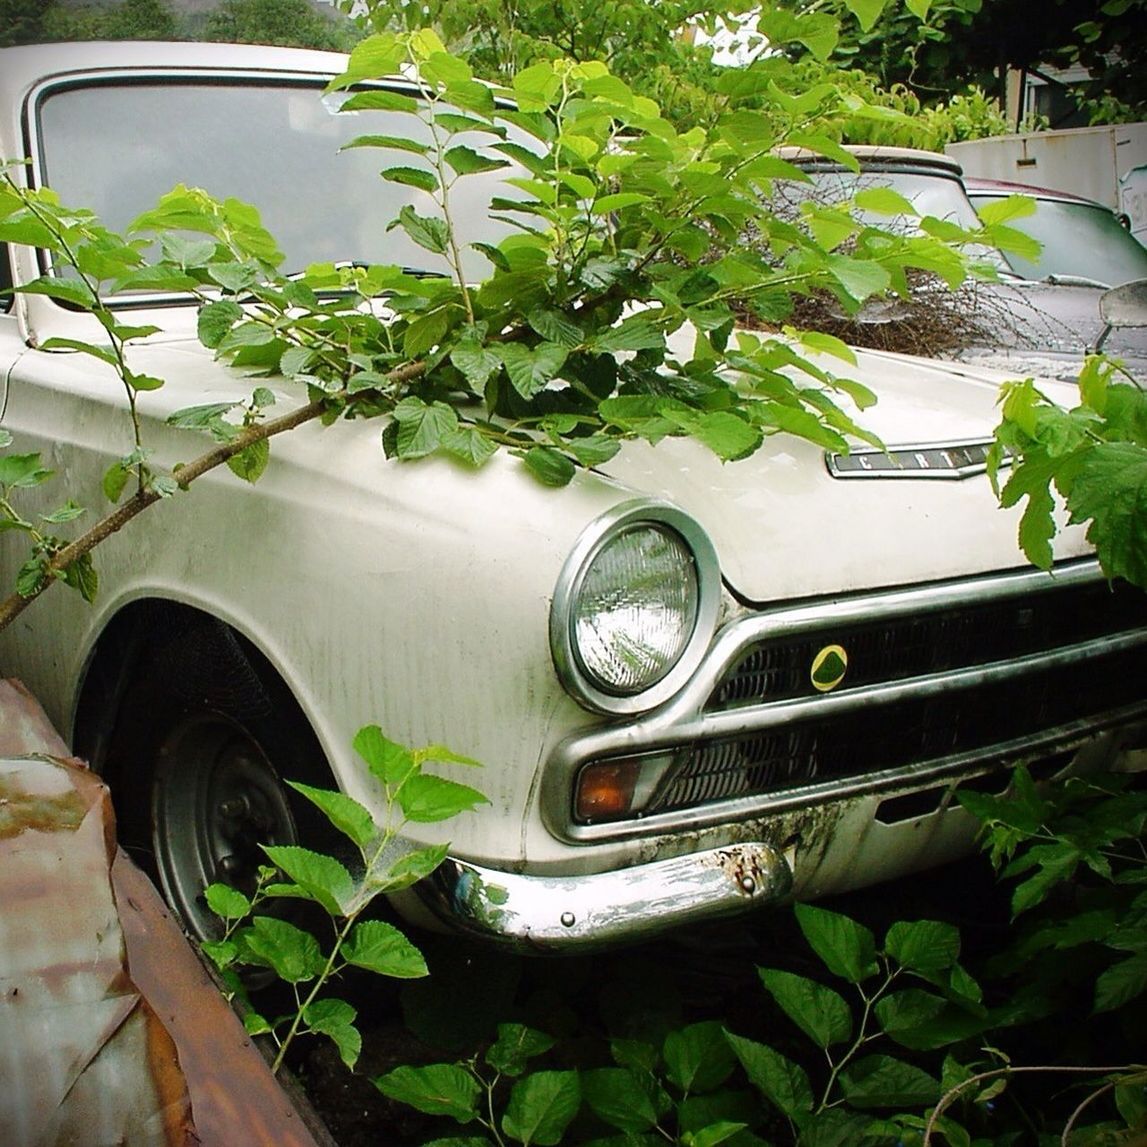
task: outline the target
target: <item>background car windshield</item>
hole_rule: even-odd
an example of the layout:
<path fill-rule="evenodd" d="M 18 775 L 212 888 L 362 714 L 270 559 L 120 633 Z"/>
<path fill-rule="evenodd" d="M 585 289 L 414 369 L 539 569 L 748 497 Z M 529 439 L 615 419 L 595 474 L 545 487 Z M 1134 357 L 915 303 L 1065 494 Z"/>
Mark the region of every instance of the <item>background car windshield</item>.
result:
<path fill-rule="evenodd" d="M 956 224 L 964 229 L 977 230 L 981 223 L 959 180 L 940 173 L 924 174 L 920 172 L 863 170 L 858 173 L 840 169 L 818 170 L 814 167 L 807 172 L 814 181 L 810 184 L 785 183 L 785 194 L 801 199 L 813 199 L 827 205 L 838 204 L 869 188 L 891 188 L 908 200 L 921 218 L 929 216 Z M 919 232 L 918 219 L 910 216 L 891 216 L 857 210 L 856 216 L 863 224 L 886 231 L 911 234 Z M 971 257 L 1005 271 L 1009 269 L 996 249 L 976 245 L 965 249 Z"/>
<path fill-rule="evenodd" d="M 354 261 L 448 271 L 446 261 L 412 242 L 401 228 L 386 229 L 405 203 L 424 215 L 441 215 L 427 192 L 382 180 L 380 170 L 393 166 L 429 166 L 416 155 L 374 148 L 340 149 L 357 136 L 368 134 L 428 138 L 427 129 L 415 115 L 385 111 L 339 113 L 345 95 L 323 96 L 321 84 L 246 79 L 214 82 L 140 81 L 69 86 L 49 93 L 38 105 L 39 157 L 43 178 L 67 203 L 92 208 L 108 227 L 119 231 L 179 183 L 202 188 L 219 198 L 234 197 L 254 205 L 286 256 L 284 267 L 293 272 L 315 262 Z M 496 244 L 510 232 L 509 225 L 491 217 L 490 196 L 520 197 L 502 184 L 503 171 L 468 176 L 458 182 L 450 200 L 461 240 Z M 466 274 L 475 280 L 489 274 L 489 263 L 475 251 L 465 252 Z M 483 149 L 495 139 L 487 133 L 455 136 L 450 143 Z"/>
<path fill-rule="evenodd" d="M 1037 200 L 1035 214 L 1010 221 L 1009 225 L 1037 239 L 1044 247 L 1037 261 L 1026 260 L 1010 252 L 1006 256 L 1016 273 L 1027 279 L 1040 280 L 1053 275 L 1082 277 L 1110 286 L 1147 277 L 1147 250 L 1123 227 L 1112 213 L 1102 206 L 1049 200 Z M 976 204 L 1004 198 L 1006 196 L 977 194 L 971 197 Z"/>

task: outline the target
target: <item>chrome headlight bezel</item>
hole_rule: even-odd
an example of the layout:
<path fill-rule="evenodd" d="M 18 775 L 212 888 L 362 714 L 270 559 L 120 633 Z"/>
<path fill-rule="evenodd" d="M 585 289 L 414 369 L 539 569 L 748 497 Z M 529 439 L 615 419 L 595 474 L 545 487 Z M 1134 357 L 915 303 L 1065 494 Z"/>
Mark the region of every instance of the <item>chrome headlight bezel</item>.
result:
<path fill-rule="evenodd" d="M 550 613 L 550 641 L 553 660 L 563 687 L 585 708 L 614 715 L 627 715 L 649 711 L 678 692 L 698 668 L 715 630 L 721 602 L 720 570 L 716 551 L 706 532 L 691 516 L 669 503 L 641 500 L 621 504 L 595 520 L 582 534 L 564 563 L 556 585 Z M 604 687 L 585 667 L 576 634 L 577 606 L 588 576 L 598 556 L 619 537 L 644 525 L 672 536 L 691 556 L 696 583 L 696 607 L 691 630 L 671 667 L 646 688 L 629 694 Z"/>

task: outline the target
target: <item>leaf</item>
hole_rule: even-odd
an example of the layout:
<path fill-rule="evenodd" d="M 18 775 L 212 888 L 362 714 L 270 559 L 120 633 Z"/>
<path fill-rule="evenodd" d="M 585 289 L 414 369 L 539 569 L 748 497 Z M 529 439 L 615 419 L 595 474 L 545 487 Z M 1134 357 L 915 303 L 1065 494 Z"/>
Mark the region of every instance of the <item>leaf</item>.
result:
<path fill-rule="evenodd" d="M 362 1039 L 354 1024 L 357 1013 L 349 1003 L 335 998 L 326 998 L 312 1002 L 303 1011 L 303 1020 L 312 1032 L 325 1035 L 335 1043 L 342 1061 L 348 1069 L 354 1070 L 362 1047 Z"/>
<path fill-rule="evenodd" d="M 377 830 L 370 812 L 360 803 L 342 792 L 316 788 L 296 781 L 286 781 L 289 785 L 321 810 L 332 826 L 352 840 L 361 850 L 376 836 Z"/>
<path fill-rule="evenodd" d="M 242 946 L 252 961 L 272 968 L 280 979 L 291 984 L 312 980 L 321 975 L 325 967 L 324 957 L 315 938 L 308 933 L 284 920 L 265 916 L 256 916 L 250 927 L 242 931 Z"/>
<path fill-rule="evenodd" d="M 760 968 L 758 972 L 763 984 L 784 1011 L 818 1047 L 823 1049 L 848 1040 L 852 1031 L 852 1015 L 847 1003 L 837 992 L 815 981 L 783 970 Z"/>
<path fill-rule="evenodd" d="M 381 173 L 382 178 L 390 182 L 416 188 L 426 192 L 433 193 L 439 190 L 439 182 L 437 176 L 428 170 L 405 166 L 397 166 L 385 169 Z"/>
<path fill-rule="evenodd" d="M 332 857 L 297 846 L 288 845 L 278 846 L 263 845 L 264 851 L 274 864 L 332 915 L 342 915 L 354 894 L 354 881 L 344 865 Z"/>
<path fill-rule="evenodd" d="M 454 1064 L 435 1064 L 421 1067 L 402 1066 L 372 1082 L 387 1097 L 409 1105 L 426 1114 L 448 1116 L 460 1123 L 467 1123 L 476 1118 L 481 1087 L 468 1071 Z"/>
<path fill-rule="evenodd" d="M 233 326 L 243 318 L 243 310 L 238 304 L 230 300 L 218 300 L 207 304 L 200 310 L 197 322 L 198 336 L 202 344 L 210 349 L 218 348 Z"/>
<path fill-rule="evenodd" d="M 889 187 L 868 187 L 858 191 L 853 198 L 855 205 L 862 210 L 875 214 L 894 216 L 914 216 L 918 213 L 912 202 L 903 195 Z"/>
<path fill-rule="evenodd" d="M 257 440 L 227 460 L 227 467 L 239 477 L 252 484 L 256 482 L 265 471 L 270 459 L 270 443 L 266 438 Z"/>
<path fill-rule="evenodd" d="M 752 1084 L 784 1114 L 795 1120 L 813 1109 L 813 1096 L 808 1076 L 800 1066 L 766 1045 L 726 1032 L 726 1037 Z"/>
<path fill-rule="evenodd" d="M 397 443 L 399 457 L 409 459 L 425 457 L 438 449 L 443 437 L 456 431 L 458 427 L 458 417 L 453 407 L 441 402 L 427 404 L 421 398 L 410 397 L 402 400 L 395 408 L 393 414 L 399 425 Z"/>
<path fill-rule="evenodd" d="M 1091 521 L 1086 537 L 1094 545 L 1101 564 L 1108 577 L 1121 577 L 1139 586 L 1147 586 L 1147 444 L 1124 442 L 1106 442 L 1088 451 L 1078 467 L 1067 500 L 1072 522 Z"/>
<path fill-rule="evenodd" d="M 807 941 L 830 972 L 852 983 L 859 983 L 878 972 L 874 937 L 869 929 L 845 916 L 808 904 L 796 904 L 794 910 L 798 923 Z"/>
<path fill-rule="evenodd" d="M 594 337 L 590 344 L 591 349 L 599 353 L 614 353 L 622 351 L 637 351 L 645 349 L 661 349 L 665 344 L 665 334 L 659 323 L 650 315 L 642 313 L 630 316 L 617 325 Z"/>
<path fill-rule="evenodd" d="M 902 1108 L 922 1107 L 936 1103 L 941 1096 L 940 1083 L 920 1068 L 885 1055 L 873 1055 L 857 1061 L 841 1072 L 839 1078 L 842 1092 L 852 1106 L 864 1109 L 885 1107 Z"/>
<path fill-rule="evenodd" d="M 665 417 L 707 447 L 724 461 L 739 460 L 749 456 L 761 445 L 763 438 L 760 429 L 734 413 L 727 411 L 708 412 L 677 408 L 665 410 Z"/>
<path fill-rule="evenodd" d="M 226 884 L 215 883 L 208 886 L 204 891 L 206 902 L 211 911 L 225 920 L 237 920 L 249 915 L 252 907 L 250 900 L 241 891 Z"/>
<path fill-rule="evenodd" d="M 409 751 L 403 746 L 386 738 L 378 726 L 372 725 L 363 727 L 357 732 L 352 743 L 354 749 L 368 765 L 370 772 L 388 786 L 401 785 L 418 767 Z"/>
<path fill-rule="evenodd" d="M 501 1125 L 505 1134 L 528 1147 L 535 1143 L 542 1147 L 554 1147 L 560 1142 L 565 1131 L 577 1113 L 581 1100 L 579 1077 L 577 1071 L 543 1071 L 527 1076 L 514 1083 Z"/>
<path fill-rule="evenodd" d="M 576 473 L 576 467 L 565 455 L 550 447 L 534 446 L 522 455 L 525 466 L 533 476 L 545 485 L 557 488 L 563 487 L 571 481 Z"/>
<path fill-rule="evenodd" d="M 530 399 L 547 385 L 558 374 L 568 355 L 566 348 L 555 343 L 544 342 L 531 349 L 519 343 L 508 343 L 500 348 L 502 360 L 513 387 L 523 398 Z"/>
<path fill-rule="evenodd" d="M 87 511 L 69 499 L 64 505 L 55 511 L 41 516 L 41 520 L 49 524 L 63 524 L 77 519 Z"/>
<path fill-rule="evenodd" d="M 1001 199 L 985 201 L 977 205 L 976 210 L 982 222 L 987 225 L 1007 223 L 1014 219 L 1032 216 L 1036 210 L 1036 201 L 1033 197 L 1025 195 L 1010 195 Z"/>
<path fill-rule="evenodd" d="M 386 892 L 393 891 L 408 887 L 432 874 L 448 856 L 448 845 L 441 844 L 414 850 L 405 854 L 392 863 L 383 881 Z"/>
<path fill-rule="evenodd" d="M 943 998 L 922 990 L 912 988 L 882 996 L 875 1005 L 874 1011 L 885 1033 L 913 1048 L 934 1046 L 925 1039 L 921 1041 L 910 1037 L 917 1029 L 927 1035 L 927 1029 L 948 1006 L 948 1002 Z M 900 1035 L 908 1035 L 908 1039 L 900 1041 Z"/>
<path fill-rule="evenodd" d="M 486 1063 L 500 1073 L 512 1077 L 522 1074 L 529 1059 L 545 1053 L 553 1047 L 556 1041 L 545 1033 L 521 1024 L 498 1024 L 498 1038 L 485 1053 Z"/>
<path fill-rule="evenodd" d="M 659 1114 L 647 1083 L 649 1076 L 635 1072 L 625 1067 L 612 1067 L 583 1071 L 581 1084 L 582 1094 L 588 1106 L 604 1122 L 624 1133 L 638 1134 L 653 1129 L 657 1124 Z"/>
<path fill-rule="evenodd" d="M 879 263 L 863 260 L 841 255 L 828 255 L 825 266 L 850 297 L 861 303 L 871 296 L 886 291 L 891 284 L 891 277 L 888 271 Z"/>
<path fill-rule="evenodd" d="M 457 175 L 466 175 L 508 168 L 510 164 L 505 160 L 482 155 L 471 148 L 463 146 L 457 146 L 446 150 L 444 157 L 446 162 Z"/>
<path fill-rule="evenodd" d="M 409 359 L 418 359 L 440 343 L 449 329 L 449 318 L 445 310 L 437 309 L 414 320 L 405 331 L 403 338 L 403 351 Z"/>
<path fill-rule="evenodd" d="M 429 972 L 424 958 L 418 948 L 396 927 L 383 921 L 367 920 L 356 924 L 342 950 L 342 956 L 350 964 L 387 977 L 399 979 L 413 979 L 425 977 Z"/>
<path fill-rule="evenodd" d="M 37 453 L 24 454 L 6 455 L 0 459 L 0 488 L 13 489 L 23 489 L 32 488 L 41 484 L 55 473 L 41 466 L 41 455 Z"/>
<path fill-rule="evenodd" d="M 872 29 L 884 9 L 887 0 L 844 0 L 845 5 L 856 17 L 863 31 L 867 32 Z"/>
<path fill-rule="evenodd" d="M 885 951 L 904 967 L 917 972 L 935 972 L 945 970 L 953 966 L 959 958 L 960 948 L 960 936 L 958 928 L 949 923 L 936 921 L 896 922 L 888 930 L 885 940 Z"/>
<path fill-rule="evenodd" d="M 396 224 L 401 227 L 416 244 L 436 254 L 445 254 L 448 249 L 449 239 L 449 230 L 444 220 L 434 217 L 419 216 L 410 205 L 406 205 L 401 208 Z"/>
<path fill-rule="evenodd" d="M 472 788 L 447 779 L 425 774 L 414 774 L 407 778 L 397 793 L 396 799 L 404 815 L 408 820 L 418 823 L 429 823 L 448 819 L 460 813 L 490 802 L 483 794 Z"/>
<path fill-rule="evenodd" d="M 1147 991 L 1147 953 L 1139 953 L 1116 963 L 1099 975 L 1096 981 L 1094 1008 L 1096 1012 L 1114 1011 Z"/>
<path fill-rule="evenodd" d="M 95 600 L 98 590 L 98 576 L 93 563 L 92 555 L 88 552 L 63 569 L 63 580 L 69 587 L 77 590 L 85 601 L 90 603 Z"/>
<path fill-rule="evenodd" d="M 540 337 L 548 342 L 571 350 L 581 345 L 585 340 L 585 332 L 578 324 L 562 312 L 546 308 L 535 308 L 527 317 L 530 326 Z"/>
<path fill-rule="evenodd" d="M 710 1091 L 723 1084 L 735 1066 L 735 1059 L 720 1023 L 715 1020 L 691 1025 L 668 1034 L 664 1042 L 663 1055 L 666 1067 L 666 1079 L 685 1094 Z"/>
<path fill-rule="evenodd" d="M 499 354 L 474 339 L 466 339 L 458 342 L 450 352 L 450 361 L 464 376 L 469 384 L 477 390 L 481 390 L 493 373 L 501 368 L 502 360 Z"/>

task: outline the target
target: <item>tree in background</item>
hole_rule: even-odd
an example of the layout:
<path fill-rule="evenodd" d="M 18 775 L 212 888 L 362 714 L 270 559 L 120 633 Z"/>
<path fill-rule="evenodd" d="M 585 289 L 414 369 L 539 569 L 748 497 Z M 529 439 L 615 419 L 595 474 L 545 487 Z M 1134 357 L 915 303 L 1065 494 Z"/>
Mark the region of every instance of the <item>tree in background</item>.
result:
<path fill-rule="evenodd" d="M 42 38 L 42 31 L 44 16 L 52 4 L 52 0 L 0 0 L 0 47 L 4 47 L 35 42 Z"/>
<path fill-rule="evenodd" d="M 833 52 L 836 60 L 864 70 L 884 86 L 905 85 L 928 103 L 943 99 L 969 85 L 978 85 L 1003 95 L 1001 84 L 1008 68 L 1030 70 L 1079 64 L 1089 69 L 1092 78 L 1082 86 L 1082 97 L 1123 103 L 1125 119 L 1147 117 L 1147 76 L 1138 62 L 1147 48 L 1147 0 L 908 0 L 904 3 L 876 0 L 776 0 L 793 11 L 832 14 L 840 24 L 840 39 Z"/>
<path fill-rule="evenodd" d="M 304 0 L 225 0 L 210 14 L 202 39 L 217 41 L 317 48 L 338 51 L 348 51 L 358 38 L 353 24 L 343 20 L 334 13 L 329 17 L 317 11 Z"/>

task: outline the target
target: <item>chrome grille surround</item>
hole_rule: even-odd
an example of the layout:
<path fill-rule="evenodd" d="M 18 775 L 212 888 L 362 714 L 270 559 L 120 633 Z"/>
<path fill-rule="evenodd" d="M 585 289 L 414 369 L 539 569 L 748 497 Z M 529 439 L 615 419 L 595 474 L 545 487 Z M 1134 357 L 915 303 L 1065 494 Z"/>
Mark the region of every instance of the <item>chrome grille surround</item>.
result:
<path fill-rule="evenodd" d="M 887 789 L 928 784 L 1017 760 L 1049 756 L 1083 743 L 1095 733 L 1147 717 L 1147 595 L 1128 587 L 1110 588 L 1093 561 L 1060 566 L 1054 575 L 1028 570 L 773 608 L 737 617 L 720 629 L 697 673 L 671 701 L 639 719 L 573 735 L 556 749 L 543 780 L 542 813 L 551 832 L 570 843 L 625 839 L 708 827 Z M 585 764 L 672 750 L 680 755 L 644 812 L 638 817 L 598 823 L 576 823 L 571 799 L 578 772 Z M 817 649 L 855 641 L 856 654 L 839 686 L 822 694 L 803 678 Z M 760 665 L 776 652 L 781 668 Z"/>

